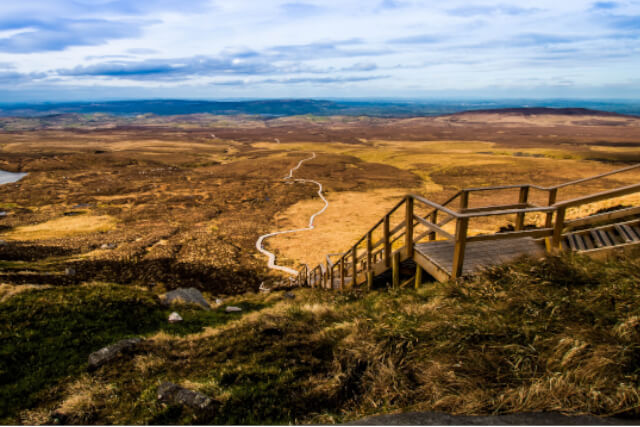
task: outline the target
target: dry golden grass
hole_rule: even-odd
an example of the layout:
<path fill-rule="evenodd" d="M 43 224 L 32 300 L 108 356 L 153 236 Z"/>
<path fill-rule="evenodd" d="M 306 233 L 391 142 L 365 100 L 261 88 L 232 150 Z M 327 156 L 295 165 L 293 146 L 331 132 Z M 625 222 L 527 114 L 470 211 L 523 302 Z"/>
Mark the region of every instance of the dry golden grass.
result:
<path fill-rule="evenodd" d="M 13 285 L 4 283 L 0 283 L 0 303 L 4 302 L 10 298 L 21 293 L 29 291 L 39 290 L 51 288 L 51 285 L 28 285 L 30 284 Z"/>
<path fill-rule="evenodd" d="M 62 217 L 34 225 L 18 227 L 10 232 L 3 235 L 3 238 L 20 241 L 33 240 L 42 240 L 58 238 L 87 233 L 105 232 L 114 229 L 117 223 L 114 217 L 104 215 L 100 216 L 88 215 L 82 215 L 78 216 Z"/>

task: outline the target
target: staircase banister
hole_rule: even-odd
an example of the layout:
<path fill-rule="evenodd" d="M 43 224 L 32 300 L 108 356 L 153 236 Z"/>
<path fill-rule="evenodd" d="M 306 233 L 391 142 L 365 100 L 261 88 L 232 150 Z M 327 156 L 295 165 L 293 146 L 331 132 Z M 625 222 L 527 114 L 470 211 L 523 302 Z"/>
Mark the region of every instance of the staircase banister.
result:
<path fill-rule="evenodd" d="M 598 175 L 563 183 L 549 188 L 550 189 L 558 189 L 572 185 L 580 184 L 586 182 L 593 180 L 598 179 L 620 173 L 635 169 L 640 167 L 640 163 L 638 163 L 627 167 L 605 173 Z"/>
<path fill-rule="evenodd" d="M 461 214 L 445 207 L 445 206 L 439 204 L 429 200 L 421 196 L 413 194 L 410 194 L 406 197 L 411 197 L 416 200 L 426 205 L 448 214 L 455 217 L 459 218 Z"/>
<path fill-rule="evenodd" d="M 553 207 L 556 208 L 568 208 L 607 199 L 634 193 L 640 191 L 640 183 L 630 185 L 589 195 L 567 200 L 556 203 Z"/>
<path fill-rule="evenodd" d="M 556 210 L 556 205 L 552 206 L 546 207 L 539 207 L 516 209 L 510 209 L 490 211 L 486 211 L 474 213 L 475 212 L 460 214 L 458 216 L 458 218 L 471 218 L 489 216 L 504 215 L 522 213 L 545 212 L 551 212 Z"/>

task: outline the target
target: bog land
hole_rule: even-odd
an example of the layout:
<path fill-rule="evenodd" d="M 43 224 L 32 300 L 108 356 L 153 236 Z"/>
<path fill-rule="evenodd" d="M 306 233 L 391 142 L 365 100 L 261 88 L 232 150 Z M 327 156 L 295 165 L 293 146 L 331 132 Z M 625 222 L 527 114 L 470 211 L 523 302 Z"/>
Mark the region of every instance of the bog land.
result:
<path fill-rule="evenodd" d="M 0 324 L 11 326 L 0 333 L 0 421 L 33 423 L 50 422 L 56 417 L 72 423 L 166 423 L 199 421 L 188 411 L 157 403 L 154 394 L 159 381 L 167 379 L 215 397 L 221 406 L 209 423 L 341 422 L 400 409 L 438 410 L 456 414 L 483 414 L 551 410 L 600 415 L 636 414 L 640 403 L 638 354 L 638 262 L 632 259 L 603 262 L 564 258 L 530 260 L 499 268 L 465 284 L 433 285 L 418 291 L 333 294 L 316 290 L 298 290 L 293 300 L 280 293 L 256 294 L 261 283 L 274 288 L 284 277 L 267 269 L 266 258 L 254 248 L 257 237 L 269 232 L 306 227 L 310 216 L 324 206 L 313 183 L 291 183 L 281 179 L 302 159 L 317 154 L 296 171 L 296 177 L 322 182 L 329 205 L 312 230 L 271 237 L 266 246 L 285 267 L 320 263 L 326 254 L 344 251 L 405 194 L 413 192 L 441 203 L 463 187 L 531 183 L 547 186 L 598 174 L 640 161 L 640 121 L 638 117 L 582 110 L 514 110 L 472 112 L 430 117 L 388 117 L 317 115 L 274 117 L 211 114 L 120 116 L 104 114 L 60 114 L 50 117 L 0 117 L 0 170 L 29 173 L 21 181 L 0 186 Z M 166 324 L 169 310 L 157 304 L 156 296 L 179 287 L 198 287 L 210 302 L 218 298 L 243 307 L 243 313 L 183 311 L 184 324 Z M 133 336 L 150 336 L 144 352 L 92 374 L 85 373 L 87 354 L 118 339 Z M 640 181 L 638 170 L 571 188 L 565 199 Z M 495 231 L 496 223 L 477 223 L 471 233 Z M 478 200 L 478 204 L 502 204 L 504 199 Z M 609 202 L 623 206 L 630 198 Z M 611 206 L 593 205 L 594 212 Z"/>

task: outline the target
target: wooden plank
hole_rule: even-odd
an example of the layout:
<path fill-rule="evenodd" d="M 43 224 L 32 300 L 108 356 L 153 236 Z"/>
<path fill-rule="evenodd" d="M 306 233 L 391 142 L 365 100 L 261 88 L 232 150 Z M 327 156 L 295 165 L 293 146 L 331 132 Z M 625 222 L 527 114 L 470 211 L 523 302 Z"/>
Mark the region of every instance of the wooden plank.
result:
<path fill-rule="evenodd" d="M 420 223 L 431 230 L 443 235 L 449 239 L 453 239 L 455 237 L 454 236 L 438 226 L 426 220 L 419 216 L 414 215 L 414 218 Z"/>
<path fill-rule="evenodd" d="M 617 236 L 617 235 L 612 228 L 608 228 L 610 229 L 604 229 L 600 231 L 604 233 L 605 233 L 613 244 L 614 245 L 622 244 L 623 242 L 621 238 Z"/>
<path fill-rule="evenodd" d="M 596 231 L 604 242 L 606 246 L 612 246 L 615 244 L 614 243 L 610 238 L 608 234 L 604 233 L 604 231 L 600 229 L 597 229 Z"/>
<path fill-rule="evenodd" d="M 575 236 L 574 234 L 570 234 L 568 235 L 567 236 L 567 240 L 572 251 L 577 251 L 577 244 L 575 241 Z"/>
<path fill-rule="evenodd" d="M 520 231 L 502 233 L 490 234 L 486 234 L 467 237 L 467 242 L 476 241 L 482 241 L 497 240 L 517 238 L 528 237 L 535 238 L 539 238 L 553 235 L 553 228 L 546 228 L 544 229 L 539 229 Z"/>
<path fill-rule="evenodd" d="M 469 208 L 462 211 L 462 213 L 479 213 L 491 211 L 505 210 L 518 209 L 523 209 L 528 207 L 529 205 L 525 203 L 516 203 L 518 204 L 502 205 L 495 205 L 477 208 Z"/>
<path fill-rule="evenodd" d="M 588 250 L 596 248 L 590 236 L 590 233 L 583 233 L 581 236 L 582 239 L 586 246 L 587 251 Z"/>
<path fill-rule="evenodd" d="M 623 187 L 612 190 L 605 191 L 583 197 L 572 199 L 557 204 L 554 206 L 567 208 L 596 202 L 603 200 L 630 194 L 640 191 L 640 184 L 635 184 Z"/>
<path fill-rule="evenodd" d="M 406 201 L 405 224 L 405 248 L 407 248 L 408 253 L 408 257 L 412 257 L 414 248 L 413 236 L 414 230 L 414 199 L 408 196 Z"/>
<path fill-rule="evenodd" d="M 574 238 L 576 242 L 578 249 L 582 251 L 586 250 L 586 246 L 580 234 L 574 234 Z"/>
<path fill-rule="evenodd" d="M 595 230 L 591 230 L 590 233 L 591 236 L 597 248 L 600 248 L 605 246 L 605 244 L 599 234 Z"/>
<path fill-rule="evenodd" d="M 437 280 L 443 282 L 449 280 L 450 276 L 450 272 L 446 270 L 436 263 L 417 250 L 414 253 L 414 261 L 422 267 L 426 272 Z"/>
<path fill-rule="evenodd" d="M 640 214 L 640 207 L 632 207 L 629 208 L 603 213 L 569 221 L 566 222 L 566 228 L 570 230 L 575 228 L 598 223 L 601 222 L 609 222 L 613 220 L 623 218 L 634 215 Z"/>
<path fill-rule="evenodd" d="M 627 234 L 630 236 L 633 241 L 640 241 L 640 234 L 636 233 L 636 231 L 630 226 L 626 224 L 621 224 L 621 227 L 626 230 Z"/>
<path fill-rule="evenodd" d="M 619 235 L 622 237 L 626 244 L 627 243 L 632 242 L 635 240 L 630 236 L 632 235 L 628 234 L 626 230 L 619 225 L 614 225 L 615 229 L 617 230 Z"/>
<path fill-rule="evenodd" d="M 390 238 L 389 227 L 390 227 L 389 222 L 389 215 L 385 215 L 383 225 L 383 232 L 384 238 L 383 236 L 384 246 L 384 256 L 385 264 L 388 268 L 391 262 L 390 257 L 391 247 L 389 239 Z"/>
<path fill-rule="evenodd" d="M 422 281 L 422 270 L 421 266 L 417 263 L 416 262 L 416 267 L 415 280 L 414 287 L 416 290 L 420 288 Z"/>

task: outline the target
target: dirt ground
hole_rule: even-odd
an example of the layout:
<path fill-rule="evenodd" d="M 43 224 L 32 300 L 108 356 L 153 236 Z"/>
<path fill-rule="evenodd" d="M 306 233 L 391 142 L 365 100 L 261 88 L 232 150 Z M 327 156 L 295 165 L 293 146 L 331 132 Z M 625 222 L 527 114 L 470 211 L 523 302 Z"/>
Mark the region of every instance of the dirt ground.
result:
<path fill-rule="evenodd" d="M 309 214 L 322 207 L 314 185 L 290 184 L 281 181 L 291 167 L 314 151 L 318 158 L 305 163 L 296 176 L 322 181 L 331 205 L 312 232 L 286 235 L 271 239 L 267 244 L 285 266 L 321 262 L 325 254 L 344 250 L 405 194 L 412 191 L 441 202 L 459 189 L 472 186 L 525 183 L 548 185 L 601 173 L 640 161 L 640 119 L 626 118 L 532 116 L 467 114 L 435 118 L 395 119 L 335 117 L 327 118 L 295 117 L 266 120 L 228 117 L 224 122 L 192 118 L 144 119 L 135 125 L 117 126 L 107 120 L 87 126 L 71 126 L 73 119 L 60 128 L 17 130 L 0 134 L 0 170 L 29 172 L 19 183 L 0 186 L 0 238 L 0 284 L 67 285 L 92 280 L 137 284 L 160 291 L 181 286 L 194 286 L 215 294 L 231 294 L 257 289 L 261 282 L 277 278 L 266 270 L 266 259 L 255 250 L 255 241 L 260 234 L 305 225 Z M 639 181 L 640 173 L 629 173 L 571 190 L 564 198 Z M 472 196 L 471 205 L 511 200 L 515 194 L 504 194 L 493 200 Z M 484 230 L 488 224 L 477 224 L 476 231 Z"/>

